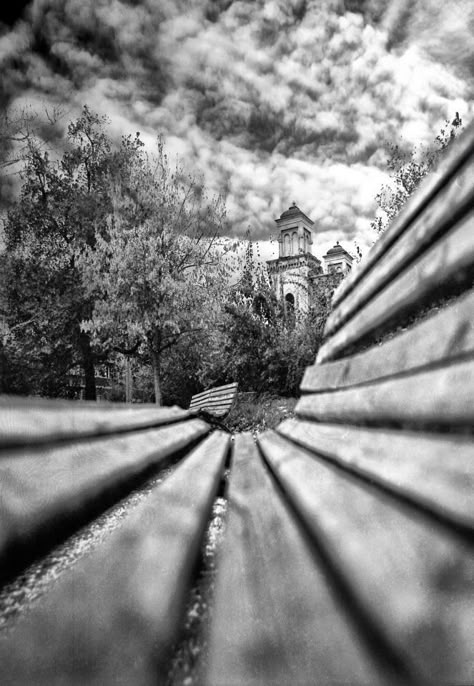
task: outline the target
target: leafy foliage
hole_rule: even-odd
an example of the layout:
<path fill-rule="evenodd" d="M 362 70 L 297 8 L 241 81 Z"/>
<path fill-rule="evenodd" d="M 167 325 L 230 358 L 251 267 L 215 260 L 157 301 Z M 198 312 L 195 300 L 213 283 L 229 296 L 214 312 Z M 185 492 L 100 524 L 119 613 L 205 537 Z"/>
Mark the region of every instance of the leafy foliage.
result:
<path fill-rule="evenodd" d="M 391 183 L 382 187 L 376 198 L 377 204 L 382 212 L 371 223 L 371 227 L 379 234 L 385 231 L 400 211 L 422 180 L 437 164 L 444 151 L 456 137 L 462 128 L 462 121 L 457 112 L 451 123 L 447 120 L 444 126 L 436 137 L 432 146 L 426 148 L 420 147 L 407 152 L 397 144 L 389 144 L 390 155 L 388 161 L 388 168 L 391 178 Z"/>
<path fill-rule="evenodd" d="M 59 159 L 53 159 L 32 137 L 27 140 L 20 199 L 10 211 L 5 226 L 8 312 L 7 321 L 9 332 L 5 353 L 12 361 L 21 360 L 29 378 L 29 392 L 50 395 L 64 395 L 68 393 L 67 373 L 77 365 L 82 366 L 86 382 L 86 398 L 95 399 L 94 365 L 106 355 L 104 349 L 93 349 L 89 334 L 81 329 L 81 321 L 90 316 L 94 302 L 84 287 L 78 264 L 79 257 L 87 248 L 92 249 L 106 226 L 106 219 L 112 208 L 111 181 L 126 159 L 131 159 L 142 144 L 138 141 L 124 141 L 119 152 L 112 152 L 110 142 L 105 132 L 106 120 L 84 107 L 82 115 L 68 126 L 67 149 Z"/>
<path fill-rule="evenodd" d="M 285 310 L 284 303 L 277 299 L 266 270 L 253 255 L 252 246 L 249 242 L 240 268 L 241 277 L 236 285 L 229 291 L 219 332 L 201 358 L 201 379 L 206 387 L 237 380 L 241 391 L 268 392 L 289 396 L 297 394 L 305 367 L 313 361 L 321 339 L 322 329 L 328 311 L 331 291 L 326 300 L 308 313 L 290 313 Z"/>
<path fill-rule="evenodd" d="M 329 306 L 330 288 L 323 292 L 311 313 L 289 312 L 276 297 L 265 267 L 254 256 L 254 245 L 248 240 L 242 257 L 235 256 L 235 244 L 222 242 L 226 219 L 222 199 L 208 197 L 201 180 L 169 162 L 160 137 L 155 157 L 146 156 L 139 135 L 124 137 L 118 146 L 113 144 L 107 132 L 107 120 L 85 107 L 80 117 L 69 125 L 61 154 L 51 155 L 30 136 L 26 137 L 21 196 L 11 210 L 6 223 L 7 325 L 0 340 L 1 391 L 60 396 L 69 395 L 68 374 L 81 367 L 86 380 L 86 397 L 95 398 L 94 377 L 95 367 L 107 359 L 112 369 L 112 399 L 125 399 L 124 377 L 127 357 L 133 373 L 136 400 L 188 404 L 191 396 L 202 389 L 237 380 L 241 390 L 296 395 L 305 366 L 314 360 Z"/>
<path fill-rule="evenodd" d="M 186 175 L 181 167 L 172 168 L 164 151 L 163 142 L 159 139 L 157 158 L 149 160 L 145 154 L 138 154 L 122 175 L 116 176 L 112 209 L 107 221 L 107 231 L 96 237 L 96 243 L 85 251 L 80 262 L 94 307 L 91 317 L 82 327 L 86 330 L 93 331 L 99 339 L 128 354 L 136 354 L 144 347 L 153 366 L 156 403 L 162 403 L 161 376 L 164 354 L 188 336 L 195 337 L 211 327 L 226 275 L 226 265 L 218 248 L 218 241 L 225 219 L 225 210 L 220 198 L 208 199 L 199 179 Z"/>

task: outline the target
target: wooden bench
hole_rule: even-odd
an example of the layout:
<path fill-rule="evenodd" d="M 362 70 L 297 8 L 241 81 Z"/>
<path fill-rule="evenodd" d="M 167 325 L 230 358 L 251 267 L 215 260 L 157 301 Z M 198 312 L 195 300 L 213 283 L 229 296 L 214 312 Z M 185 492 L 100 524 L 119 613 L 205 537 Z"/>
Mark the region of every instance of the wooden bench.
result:
<path fill-rule="evenodd" d="M 472 684 L 474 680 L 474 466 L 474 295 L 472 288 L 474 269 L 474 131 L 472 127 L 361 264 L 340 286 L 317 363 L 306 370 L 295 417 L 254 441 L 248 433 L 229 438 L 186 410 L 4 399 L 0 407 L 0 565 L 5 581 L 39 555 L 172 461 L 176 466 L 106 540 L 60 576 L 45 596 L 0 639 L 0 683 L 10 685 L 169 684 L 169 663 L 178 637 L 213 503 L 224 482 L 228 506 L 224 542 L 219 556 L 202 682 L 211 686 L 339 684 Z"/>
<path fill-rule="evenodd" d="M 234 404 L 237 398 L 238 382 L 232 383 L 209 389 L 193 396 L 190 403 L 189 409 L 213 425 L 228 430 L 221 421 L 228 415 Z"/>

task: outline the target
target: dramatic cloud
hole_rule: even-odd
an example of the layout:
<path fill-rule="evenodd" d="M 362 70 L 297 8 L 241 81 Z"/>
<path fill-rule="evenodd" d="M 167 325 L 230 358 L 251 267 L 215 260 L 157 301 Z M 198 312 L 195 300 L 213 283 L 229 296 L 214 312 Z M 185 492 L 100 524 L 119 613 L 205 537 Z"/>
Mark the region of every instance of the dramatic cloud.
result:
<path fill-rule="evenodd" d="M 181 0 L 33 0 L 21 19 L 0 31 L 0 60 L 3 101 L 19 105 L 26 102 L 64 104 L 73 117 L 84 103 L 109 116 L 116 134 L 139 130 L 151 146 L 156 133 L 163 133 L 172 154 L 178 154 L 188 167 L 199 172 L 212 191 L 226 193 L 232 234 L 243 235 L 249 226 L 255 238 L 267 239 L 273 231 L 273 220 L 294 201 L 316 222 L 318 254 L 340 238 L 350 247 L 355 238 L 363 247 L 373 240 L 368 226 L 375 209 L 374 196 L 386 177 L 384 170 L 387 143 L 403 137 L 407 146 L 431 141 L 445 119 L 459 112 L 466 123 L 472 118 L 474 85 L 472 40 L 474 15 L 470 0 L 423 1 L 356 0 Z"/>

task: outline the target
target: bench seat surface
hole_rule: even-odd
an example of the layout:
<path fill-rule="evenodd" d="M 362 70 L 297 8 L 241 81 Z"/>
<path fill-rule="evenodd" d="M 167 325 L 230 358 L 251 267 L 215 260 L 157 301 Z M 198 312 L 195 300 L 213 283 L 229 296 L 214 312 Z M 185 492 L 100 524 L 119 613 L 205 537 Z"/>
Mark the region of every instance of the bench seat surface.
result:
<path fill-rule="evenodd" d="M 200 546 L 226 462 L 230 437 L 220 432 L 215 432 L 189 453 L 170 475 L 101 547 L 80 561 L 54 585 L 43 602 L 37 605 L 6 638 L 0 637 L 0 682 L 5 685 L 30 684 L 46 685 L 73 684 L 122 685 L 164 683 L 167 672 L 167 659 L 178 632 Z"/>

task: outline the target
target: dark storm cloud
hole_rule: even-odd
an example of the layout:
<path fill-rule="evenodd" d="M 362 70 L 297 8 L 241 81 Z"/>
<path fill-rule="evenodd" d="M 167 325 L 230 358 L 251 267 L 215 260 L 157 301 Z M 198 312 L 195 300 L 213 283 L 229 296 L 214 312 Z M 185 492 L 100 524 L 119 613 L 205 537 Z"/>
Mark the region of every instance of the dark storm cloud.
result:
<path fill-rule="evenodd" d="M 110 117 L 115 133 L 141 130 L 150 146 L 157 132 L 164 133 L 171 153 L 178 153 L 189 166 L 200 171 L 211 190 L 227 192 L 229 213 L 235 233 L 243 234 L 250 223 L 256 237 L 269 235 L 274 219 L 294 199 L 317 222 L 324 241 L 365 232 L 374 209 L 373 198 L 385 176 L 379 169 L 385 164 L 384 141 L 396 140 L 401 133 L 409 144 L 430 140 L 444 118 L 459 110 L 466 120 L 472 110 L 472 84 L 462 70 L 470 58 L 466 30 L 460 27 L 461 14 L 448 11 L 452 4 L 459 9 L 463 1 L 447 0 L 437 12 L 435 24 L 421 9 L 426 2 L 436 5 L 436 0 L 417 2 L 378 0 L 181 0 L 34 0 L 24 20 L 0 36 L 0 62 L 3 72 L 2 88 L 13 103 L 66 103 L 73 115 L 85 103 Z M 444 41 L 442 32 L 462 34 L 455 47 Z M 462 16 L 473 19 L 464 2 Z"/>
<path fill-rule="evenodd" d="M 0 34 L 2 31 L 2 27 L 11 27 L 22 17 L 24 12 L 30 1 L 31 0 L 15 0 L 15 2 L 3 2 L 0 7 Z"/>

